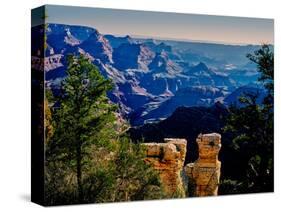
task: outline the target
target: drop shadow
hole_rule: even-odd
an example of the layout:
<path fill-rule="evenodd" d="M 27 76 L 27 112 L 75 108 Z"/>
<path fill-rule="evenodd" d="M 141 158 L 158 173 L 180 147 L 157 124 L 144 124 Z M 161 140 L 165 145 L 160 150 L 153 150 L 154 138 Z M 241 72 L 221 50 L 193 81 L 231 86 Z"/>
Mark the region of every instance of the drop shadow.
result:
<path fill-rule="evenodd" d="M 31 202 L 31 198 L 30 194 L 22 194 L 18 197 L 20 197 L 20 199 L 26 202 Z"/>

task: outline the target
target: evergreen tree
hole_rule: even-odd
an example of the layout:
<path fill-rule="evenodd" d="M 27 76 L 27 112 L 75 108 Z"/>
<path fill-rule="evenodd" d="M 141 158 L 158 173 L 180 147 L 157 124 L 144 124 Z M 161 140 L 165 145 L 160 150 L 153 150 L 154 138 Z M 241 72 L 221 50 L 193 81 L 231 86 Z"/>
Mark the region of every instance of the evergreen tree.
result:
<path fill-rule="evenodd" d="M 130 141 L 130 139 L 125 136 L 121 136 L 119 141 L 117 143 L 117 147 L 113 154 L 111 159 L 109 160 L 104 159 L 94 162 L 94 167 L 91 173 L 88 174 L 88 179 L 85 179 L 85 189 L 86 193 L 85 197 L 87 202 L 114 202 L 138 200 L 151 199 L 160 199 L 166 197 L 161 185 L 158 173 L 149 165 L 144 162 L 145 154 L 145 148 L 140 144 L 135 144 Z"/>
<path fill-rule="evenodd" d="M 109 140 L 114 132 L 111 127 L 112 123 L 114 123 L 114 112 L 116 108 L 113 104 L 109 104 L 109 100 L 106 96 L 106 92 L 112 88 L 112 83 L 101 75 L 96 67 L 90 63 L 88 59 L 81 55 L 79 58 L 70 55 L 68 58 L 67 78 L 62 82 L 62 91 L 57 101 L 59 108 L 55 110 L 54 118 L 55 122 L 55 132 L 52 144 L 50 144 L 50 152 L 61 158 L 59 159 L 69 161 L 68 165 L 74 169 L 76 175 L 77 185 L 77 191 L 79 202 L 84 202 L 82 180 L 84 167 L 90 161 L 89 156 L 92 144 L 99 145 L 103 145 L 110 144 Z"/>
<path fill-rule="evenodd" d="M 132 143 L 128 137 L 122 136 L 118 147 L 116 156 L 114 162 L 116 169 L 116 175 L 115 173 L 117 187 L 114 190 L 115 201 L 143 200 L 146 199 L 160 199 L 165 197 L 160 182 L 159 176 L 152 167 L 144 162 L 145 154 L 146 149 L 140 144 L 136 144 Z"/>
<path fill-rule="evenodd" d="M 139 199 L 163 198 L 163 194 L 158 175 L 151 167 L 144 162 L 145 154 L 143 147 L 141 145 L 131 143 L 130 139 L 124 135 L 124 129 L 128 127 L 118 120 L 116 114 L 117 107 L 109 101 L 106 94 L 113 86 L 110 80 L 104 78 L 96 67 L 88 59 L 81 55 L 78 57 L 70 55 L 68 59 L 67 77 L 63 80 L 61 88 L 61 95 L 54 98 L 48 92 L 46 96 L 51 103 L 52 107 L 46 108 L 45 127 L 46 132 L 53 132 L 46 134 L 48 142 L 46 144 L 46 172 L 45 183 L 46 198 L 47 204 L 53 205 L 62 204 L 69 204 L 91 202 L 102 202 L 125 201 Z"/>
<path fill-rule="evenodd" d="M 233 139 L 233 143 L 236 149 L 239 153 L 240 157 L 244 158 L 245 164 L 241 164 L 241 167 L 245 167 L 244 177 L 242 177 L 242 182 L 238 183 L 240 188 L 240 192 L 246 193 L 251 192 L 264 192 L 273 191 L 273 85 L 274 57 L 273 53 L 268 45 L 263 45 L 260 49 L 254 52 L 254 54 L 248 54 L 247 57 L 253 62 L 257 64 L 258 71 L 261 73 L 259 80 L 263 84 L 267 91 L 267 95 L 261 105 L 257 104 L 257 100 L 258 94 L 248 93 L 239 98 L 243 106 L 238 108 L 233 105 L 230 109 L 230 114 L 224 131 L 231 132 L 234 137 Z"/>

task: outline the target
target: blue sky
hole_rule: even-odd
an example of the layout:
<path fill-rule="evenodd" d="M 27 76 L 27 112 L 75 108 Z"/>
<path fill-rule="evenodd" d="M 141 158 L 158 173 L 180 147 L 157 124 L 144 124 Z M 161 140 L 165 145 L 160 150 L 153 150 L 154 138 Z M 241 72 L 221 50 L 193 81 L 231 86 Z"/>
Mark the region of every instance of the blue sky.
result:
<path fill-rule="evenodd" d="M 238 17 L 218 16 L 201 15 L 172 13 L 154 12 L 121 10 L 94 8 L 62 6 L 47 5 L 46 8 L 48 17 L 46 21 L 49 23 L 57 23 L 89 26 L 95 28 L 103 34 L 126 35 L 154 38 L 160 38 L 182 40 L 193 40 L 243 44 L 254 44 L 269 43 L 273 44 L 274 40 L 274 26 L 273 19 L 247 18 Z"/>

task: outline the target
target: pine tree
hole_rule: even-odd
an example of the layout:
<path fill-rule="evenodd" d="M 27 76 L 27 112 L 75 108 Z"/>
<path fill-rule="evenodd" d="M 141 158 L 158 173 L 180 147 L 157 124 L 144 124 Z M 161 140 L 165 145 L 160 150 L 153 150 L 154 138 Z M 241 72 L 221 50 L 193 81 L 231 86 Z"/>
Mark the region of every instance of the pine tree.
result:
<path fill-rule="evenodd" d="M 115 201 L 143 200 L 146 199 L 160 199 L 166 197 L 162 189 L 159 176 L 152 167 L 144 162 L 146 148 L 140 144 L 133 144 L 127 136 L 121 136 L 119 144 L 117 150 L 116 156 L 114 162 L 116 169 L 116 174 L 115 174 L 117 186 L 114 190 L 115 195 Z"/>
<path fill-rule="evenodd" d="M 46 144 L 46 198 L 47 204 L 54 205 L 93 202 L 101 202 L 124 201 L 132 200 L 162 198 L 163 194 L 158 175 L 152 168 L 144 162 L 145 154 L 143 147 L 139 144 L 133 144 L 123 130 L 129 127 L 119 121 L 116 115 L 117 106 L 110 102 L 106 94 L 113 86 L 110 80 L 104 78 L 96 67 L 86 58 L 82 54 L 78 57 L 74 56 L 69 56 L 68 61 L 67 76 L 62 83 L 60 95 L 54 98 L 46 94 L 47 100 L 53 103 L 51 109 L 47 108 L 46 125 L 47 129 L 52 129 L 52 134 L 47 133 L 48 141 Z"/>
<path fill-rule="evenodd" d="M 82 182 L 84 166 L 89 162 L 89 154 L 92 154 L 90 150 L 93 144 L 98 145 L 108 145 L 114 131 L 111 127 L 115 117 L 114 112 L 116 108 L 113 104 L 109 104 L 109 100 L 106 96 L 106 92 L 112 88 L 112 84 L 110 80 L 104 78 L 99 72 L 99 71 L 88 59 L 81 55 L 80 57 L 70 56 L 68 58 L 67 78 L 62 83 L 62 89 L 61 94 L 56 101 L 60 108 L 55 109 L 54 117 L 55 125 L 54 141 L 50 146 L 50 152 L 60 157 L 60 160 L 69 160 L 68 165 L 74 169 L 76 176 L 78 198 L 79 202 L 83 202 L 83 187 Z"/>
<path fill-rule="evenodd" d="M 274 56 L 269 45 L 263 45 L 260 49 L 254 52 L 254 54 L 248 54 L 247 57 L 257 65 L 258 70 L 261 74 L 259 80 L 264 86 L 267 91 L 266 97 L 261 105 L 256 102 L 259 94 L 247 93 L 240 97 L 240 101 L 243 106 L 238 108 L 233 105 L 230 109 L 230 114 L 224 131 L 232 133 L 234 146 L 239 153 L 241 158 L 244 158 L 245 164 L 241 164 L 241 167 L 246 167 L 245 175 L 241 182 L 239 182 L 240 192 L 264 192 L 273 191 L 273 104 Z"/>

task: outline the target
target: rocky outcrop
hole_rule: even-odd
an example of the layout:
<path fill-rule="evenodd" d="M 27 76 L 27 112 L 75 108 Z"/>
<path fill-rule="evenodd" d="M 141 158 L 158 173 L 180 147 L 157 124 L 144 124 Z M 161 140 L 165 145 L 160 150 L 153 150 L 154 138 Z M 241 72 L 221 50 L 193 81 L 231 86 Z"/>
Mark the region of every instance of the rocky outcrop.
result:
<path fill-rule="evenodd" d="M 145 143 L 147 156 L 145 160 L 147 163 L 152 165 L 158 172 L 165 192 L 171 197 L 185 197 L 187 185 L 184 185 L 184 176 L 187 176 L 188 186 L 188 192 L 189 196 L 217 196 L 220 174 L 221 163 L 218 159 L 218 155 L 221 147 L 221 134 L 213 133 L 210 134 L 200 134 L 196 140 L 198 145 L 199 153 L 199 158 L 194 163 L 190 163 L 183 167 L 186 155 L 187 141 L 183 139 L 168 138 L 164 139 L 165 143 Z"/>
<path fill-rule="evenodd" d="M 165 192 L 171 197 L 185 197 L 185 191 L 182 180 L 181 176 L 181 172 L 183 169 L 186 152 L 187 141 L 184 139 L 165 139 L 165 143 L 145 143 L 147 150 L 147 157 L 145 160 L 147 163 L 152 165 L 159 173 L 162 184 Z"/>
<path fill-rule="evenodd" d="M 62 54 L 55 54 L 44 58 L 35 56 L 32 56 L 31 61 L 31 65 L 32 69 L 43 71 L 49 71 L 63 66 L 61 60 L 63 56 Z"/>
<path fill-rule="evenodd" d="M 175 63 L 171 60 L 169 58 L 168 54 L 164 51 L 158 53 L 157 52 L 155 56 L 149 65 L 148 67 L 150 71 L 151 69 L 154 73 L 158 72 L 160 73 L 164 73 L 175 74 L 181 72 L 182 69 Z"/>
<path fill-rule="evenodd" d="M 220 176 L 221 163 L 218 159 L 218 154 L 220 150 L 221 146 L 221 135 L 216 133 L 210 134 L 200 134 L 196 140 L 198 145 L 199 153 L 199 158 L 194 163 L 190 163 L 186 165 L 185 170 L 187 175 L 189 179 L 189 185 L 191 182 L 194 186 L 193 196 L 215 196 L 217 195 Z"/>
<path fill-rule="evenodd" d="M 97 31 L 96 31 L 90 35 L 88 39 L 81 43 L 79 46 L 81 48 L 92 56 L 92 57 L 100 59 L 104 64 L 110 64 L 113 62 L 112 59 L 112 54 L 113 50 L 108 40 L 101 34 Z"/>
<path fill-rule="evenodd" d="M 66 34 L 64 38 L 64 42 L 70 45 L 71 46 L 75 46 L 80 44 L 82 42 L 79 40 L 71 34 L 71 33 L 69 28 L 65 30 L 66 32 Z"/>

